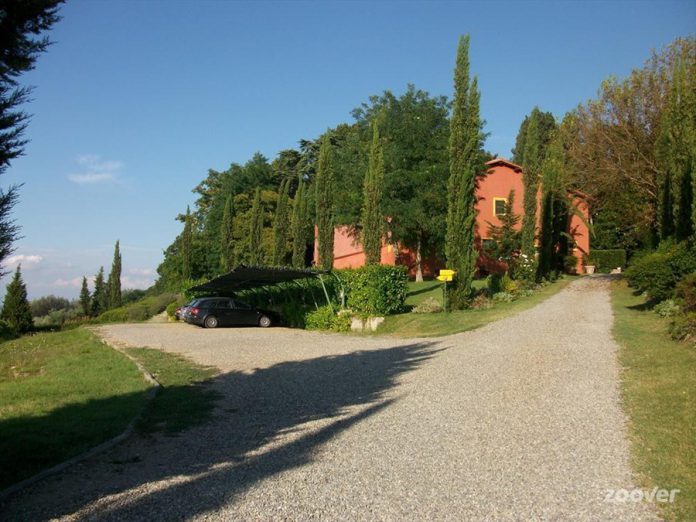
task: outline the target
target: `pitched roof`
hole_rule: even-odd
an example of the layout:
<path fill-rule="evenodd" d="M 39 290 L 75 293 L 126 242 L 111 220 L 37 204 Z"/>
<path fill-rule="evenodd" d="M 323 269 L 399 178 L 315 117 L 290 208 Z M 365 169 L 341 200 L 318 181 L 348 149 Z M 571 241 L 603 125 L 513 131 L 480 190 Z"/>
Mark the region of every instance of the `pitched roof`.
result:
<path fill-rule="evenodd" d="M 508 167 L 512 169 L 516 172 L 522 172 L 522 167 L 504 158 L 499 157 L 484 163 L 488 166 L 492 167 L 498 165 L 503 165 Z"/>

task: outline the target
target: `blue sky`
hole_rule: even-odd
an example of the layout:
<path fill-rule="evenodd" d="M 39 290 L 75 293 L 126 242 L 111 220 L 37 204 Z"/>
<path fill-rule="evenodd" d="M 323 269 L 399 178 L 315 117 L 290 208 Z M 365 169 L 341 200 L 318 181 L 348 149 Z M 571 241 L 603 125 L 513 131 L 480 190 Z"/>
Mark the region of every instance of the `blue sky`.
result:
<path fill-rule="evenodd" d="M 102 264 L 108 272 L 115 240 L 121 239 L 125 288 L 152 284 L 163 251 L 180 230 L 174 217 L 194 200 L 191 190 L 211 168 L 223 170 L 233 162 L 245 162 L 256 150 L 271 158 L 280 150 L 294 147 L 300 138 L 314 138 L 329 127 L 351 120 L 350 111 L 371 96 L 387 89 L 400 93 L 409 82 L 434 94 L 451 96 L 453 68 L 458 36 L 470 32 L 472 73 L 478 75 L 489 150 L 508 157 L 521 119 L 536 105 L 559 116 L 595 94 L 601 80 L 612 74 L 621 77 L 642 64 L 652 51 L 696 30 L 696 2 L 333 2 L 71 1 L 62 8 L 63 19 L 52 31 L 53 46 L 21 80 L 36 87 L 28 111 L 34 114 L 26 135 L 31 140 L 25 152 L 0 179 L 0 184 L 24 183 L 15 215 L 24 235 L 8 268 L 21 261 L 31 299 L 48 293 L 76 297 L 82 275 L 93 275 Z"/>

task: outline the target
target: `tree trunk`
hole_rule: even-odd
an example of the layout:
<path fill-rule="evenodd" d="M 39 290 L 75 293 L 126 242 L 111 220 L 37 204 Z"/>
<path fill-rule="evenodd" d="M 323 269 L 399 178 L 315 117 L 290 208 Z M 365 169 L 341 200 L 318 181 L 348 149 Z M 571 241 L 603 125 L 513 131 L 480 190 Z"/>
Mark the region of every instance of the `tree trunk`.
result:
<path fill-rule="evenodd" d="M 416 251 L 416 269 L 415 282 L 423 282 L 422 266 L 421 245 L 421 238 L 419 237 L 417 242 Z"/>

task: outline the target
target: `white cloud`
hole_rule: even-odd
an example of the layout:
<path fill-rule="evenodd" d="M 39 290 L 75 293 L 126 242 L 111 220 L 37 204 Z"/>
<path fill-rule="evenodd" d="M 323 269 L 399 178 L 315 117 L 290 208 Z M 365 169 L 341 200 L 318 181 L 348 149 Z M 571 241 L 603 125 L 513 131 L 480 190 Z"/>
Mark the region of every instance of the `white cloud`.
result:
<path fill-rule="evenodd" d="M 3 266 L 7 268 L 13 268 L 20 264 L 25 268 L 30 268 L 40 263 L 43 259 L 43 257 L 39 255 L 28 255 L 20 254 L 10 256 L 3 261 Z"/>
<path fill-rule="evenodd" d="M 53 286 L 61 288 L 80 288 L 82 283 L 82 277 L 77 277 L 70 279 L 61 279 L 63 278 L 58 279 L 53 282 Z"/>
<path fill-rule="evenodd" d="M 100 156 L 92 154 L 78 156 L 76 160 L 79 166 L 83 167 L 83 171 L 78 173 L 71 174 L 67 177 L 71 181 L 78 184 L 93 184 L 109 182 L 116 182 L 119 171 L 125 166 L 121 161 L 113 160 L 102 160 Z"/>
<path fill-rule="evenodd" d="M 145 289 L 150 287 L 154 282 L 154 277 L 141 277 L 121 276 L 121 285 L 123 289 Z"/>
<path fill-rule="evenodd" d="M 151 268 L 131 268 L 127 270 L 129 274 L 141 276 L 151 276 L 155 274 L 155 270 Z"/>

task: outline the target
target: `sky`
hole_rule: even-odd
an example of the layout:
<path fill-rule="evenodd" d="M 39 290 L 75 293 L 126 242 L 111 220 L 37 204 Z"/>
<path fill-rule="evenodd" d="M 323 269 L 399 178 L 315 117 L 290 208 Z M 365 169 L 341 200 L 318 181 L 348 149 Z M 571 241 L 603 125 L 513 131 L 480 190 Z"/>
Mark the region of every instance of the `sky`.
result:
<path fill-rule="evenodd" d="M 54 43 L 38 61 L 36 69 L 21 76 L 21 82 L 36 88 L 26 110 L 34 115 L 25 135 L 31 143 L 0 179 L 0 187 L 23 184 L 14 216 L 24 235 L 4 267 L 11 271 L 20 262 L 30 299 L 49 294 L 76 298 L 83 275 L 90 277 L 103 265 L 109 271 L 115 240 L 120 240 L 123 258 L 123 288 L 145 288 L 154 282 L 163 251 L 182 229 L 175 217 L 196 199 L 191 191 L 207 174 L 208 169 L 225 170 L 232 163 L 244 163 L 258 150 L 271 160 L 280 150 L 295 147 L 300 139 L 312 139 L 339 123 L 351 121 L 351 110 L 382 90 L 401 93 L 410 82 L 434 95 L 451 95 L 454 63 L 459 35 L 471 34 L 471 72 L 478 77 L 488 150 L 508 158 L 520 123 L 535 105 L 559 117 L 596 94 L 600 82 L 611 74 L 621 78 L 675 38 L 696 34 L 696 1 L 565 2 L 375 2 L 89 1 L 68 0 L 61 10 L 63 18 L 49 34 Z M 0 283 L 3 293 L 9 274 Z"/>

